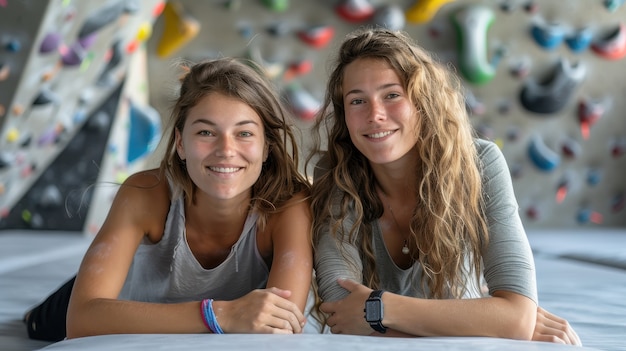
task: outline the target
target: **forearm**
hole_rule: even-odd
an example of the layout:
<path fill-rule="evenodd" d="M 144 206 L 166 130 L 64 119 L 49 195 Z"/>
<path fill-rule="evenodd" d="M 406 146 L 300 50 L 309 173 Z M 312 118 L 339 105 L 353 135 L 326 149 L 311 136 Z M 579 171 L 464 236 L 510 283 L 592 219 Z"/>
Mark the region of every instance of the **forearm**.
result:
<path fill-rule="evenodd" d="M 382 295 L 385 308 L 383 324 L 387 327 L 399 332 L 417 336 L 483 336 L 530 340 L 532 336 L 536 319 L 536 306 L 533 301 L 523 296 L 507 293 L 506 297 L 493 297 L 474 299 L 450 299 L 442 300 L 420 299 L 386 293 Z"/>
<path fill-rule="evenodd" d="M 74 338 L 94 335 L 113 334 L 141 334 L 164 333 L 197 333 L 208 332 L 202 320 L 200 309 L 200 302 L 190 302 L 174 304 L 163 304 L 116 300 L 112 299 L 94 299 L 79 306 L 69 306 L 67 322 L 67 338 Z"/>

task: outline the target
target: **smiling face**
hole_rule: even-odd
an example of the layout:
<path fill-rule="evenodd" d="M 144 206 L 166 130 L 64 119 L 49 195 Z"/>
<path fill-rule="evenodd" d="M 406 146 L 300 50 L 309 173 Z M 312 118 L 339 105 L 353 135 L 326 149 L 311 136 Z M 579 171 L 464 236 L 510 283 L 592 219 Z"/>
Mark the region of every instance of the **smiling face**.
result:
<path fill-rule="evenodd" d="M 263 123 L 260 117 L 251 107 L 239 100 L 217 93 L 211 93 L 201 99 L 189 111 L 182 132 L 176 129 L 176 147 L 179 157 L 185 161 L 188 174 L 198 188 L 197 197 L 206 196 L 219 200 L 250 198 L 251 188 L 259 177 L 263 163 L 267 157 L 267 151 Z"/>
<path fill-rule="evenodd" d="M 344 70 L 342 86 L 346 125 L 349 131 L 351 139 L 356 148 L 374 164 L 387 164 L 403 158 L 417 144 L 417 121 L 418 115 L 408 96 L 398 75 L 385 60 L 367 58 L 357 60 L 347 65 Z"/>

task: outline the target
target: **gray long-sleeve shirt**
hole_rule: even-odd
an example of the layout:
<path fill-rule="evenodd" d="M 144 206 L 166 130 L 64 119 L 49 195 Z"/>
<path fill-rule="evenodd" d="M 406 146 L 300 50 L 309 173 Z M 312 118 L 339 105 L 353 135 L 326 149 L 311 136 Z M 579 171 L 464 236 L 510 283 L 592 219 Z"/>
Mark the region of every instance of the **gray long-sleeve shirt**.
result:
<path fill-rule="evenodd" d="M 508 167 L 501 151 L 494 143 L 483 140 L 476 140 L 476 146 L 483 165 L 482 173 L 483 189 L 486 195 L 486 211 L 489 229 L 489 242 L 482 256 L 484 266 L 483 275 L 491 294 L 499 290 L 511 291 L 527 297 L 537 302 L 537 293 L 535 267 L 531 249 L 520 218 Z M 316 277 L 321 298 L 325 301 L 334 301 L 344 298 L 349 293 L 337 284 L 337 278 L 348 278 L 359 282 L 363 282 L 363 265 L 359 252 L 358 243 L 348 241 L 347 235 L 342 236 L 344 240 L 336 240 L 327 229 L 321 236 L 316 248 L 315 263 Z M 407 269 L 399 269 L 392 260 L 385 246 L 380 225 L 377 219 L 372 225 L 372 243 L 376 258 L 376 268 L 381 284 L 381 289 L 407 296 L 424 298 L 430 294 L 420 281 L 423 270 L 418 261 Z M 473 274 L 466 273 L 467 291 L 464 297 L 470 298 L 483 296 Z M 346 234 L 355 220 L 350 213 L 344 222 L 343 230 Z"/>

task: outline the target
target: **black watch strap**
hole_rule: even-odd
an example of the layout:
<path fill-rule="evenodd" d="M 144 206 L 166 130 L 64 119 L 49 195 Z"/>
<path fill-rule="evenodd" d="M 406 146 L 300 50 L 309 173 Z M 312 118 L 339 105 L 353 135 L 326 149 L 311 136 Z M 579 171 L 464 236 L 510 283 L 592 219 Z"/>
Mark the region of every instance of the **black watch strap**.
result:
<path fill-rule="evenodd" d="M 377 320 L 373 321 L 366 321 L 369 323 L 373 330 L 374 330 L 381 333 L 385 333 L 388 329 L 382 324 L 383 314 L 384 309 L 383 308 L 382 301 L 381 297 L 384 292 L 384 290 L 375 290 L 373 291 L 372 291 L 368 299 L 369 300 L 379 300 L 380 305 L 380 311 L 379 316 L 381 317 Z"/>

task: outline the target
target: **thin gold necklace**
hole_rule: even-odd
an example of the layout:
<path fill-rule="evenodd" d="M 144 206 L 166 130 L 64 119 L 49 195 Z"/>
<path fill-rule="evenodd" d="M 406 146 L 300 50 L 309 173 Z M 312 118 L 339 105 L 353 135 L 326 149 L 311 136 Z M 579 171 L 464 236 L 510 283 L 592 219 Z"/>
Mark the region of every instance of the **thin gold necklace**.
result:
<path fill-rule="evenodd" d="M 387 201 L 387 206 L 393 219 L 396 226 L 399 232 L 402 234 L 402 231 L 396 218 L 392 208 L 386 195 L 381 188 L 381 192 Z M 401 252 L 406 255 L 410 254 L 410 250 L 408 246 L 408 237 L 405 237 L 403 241 L 403 246 Z"/>

